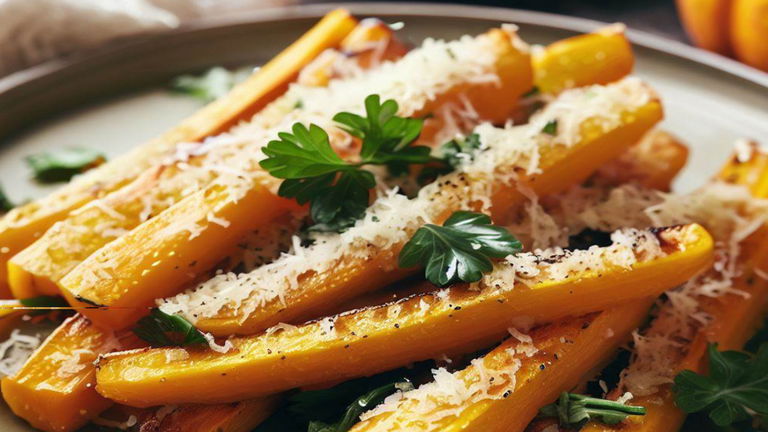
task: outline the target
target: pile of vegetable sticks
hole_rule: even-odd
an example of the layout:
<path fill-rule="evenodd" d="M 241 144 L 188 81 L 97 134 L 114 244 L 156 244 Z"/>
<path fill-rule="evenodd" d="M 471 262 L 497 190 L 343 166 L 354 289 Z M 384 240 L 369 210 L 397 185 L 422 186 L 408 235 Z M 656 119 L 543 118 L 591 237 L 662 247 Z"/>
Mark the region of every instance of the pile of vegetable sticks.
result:
<path fill-rule="evenodd" d="M 594 236 L 563 230 L 545 233 L 541 224 L 578 211 L 563 205 L 577 193 L 598 195 L 582 215 L 619 192 L 641 191 L 649 202 L 668 187 L 687 159 L 687 148 L 670 135 L 653 129 L 663 116 L 660 98 L 648 85 L 630 76 L 634 57 L 619 25 L 531 50 L 509 26 L 452 42 L 428 41 L 411 51 L 379 20 L 358 21 L 341 9 L 330 13 L 292 45 L 238 86 L 166 134 L 79 177 L 53 195 L 10 211 L 0 222 L 0 243 L 4 250 L 0 283 L 10 301 L 1 324 L 9 332 L 33 300 L 61 296 L 76 309 L 13 374 L 2 379 L 2 395 L 15 414 L 44 431 L 73 431 L 91 422 L 137 430 L 245 431 L 275 424 L 304 394 L 442 358 L 432 378 L 366 388 L 338 420 L 319 412 L 306 413 L 308 430 L 542 430 L 550 428 L 677 430 L 688 412 L 716 406 L 717 400 L 690 402 L 695 384 L 705 375 L 707 358 L 719 358 L 710 341 L 725 349 L 740 349 L 761 318 L 768 289 L 762 271 L 767 156 L 754 145 L 741 146 L 714 182 L 742 188 L 748 198 L 731 206 L 752 227 L 731 244 L 742 252 L 722 257 L 720 233 L 704 215 L 682 212 L 671 226 L 583 224 Z M 725 267 L 736 269 L 726 288 L 712 295 L 699 295 L 696 312 L 707 315 L 675 344 L 676 357 L 666 366 L 671 379 L 647 394 L 626 400 L 620 388 L 597 397 L 574 394 L 633 339 L 653 337 L 679 289 Z M 731 416 L 712 416 L 718 425 L 768 413 L 758 403 L 731 406 Z M 246 265 L 246 254 L 271 249 L 256 265 Z M 627 366 L 627 376 L 644 361 L 638 351 Z M 413 66 L 441 68 L 415 77 Z M 570 234 L 568 248 L 550 238 Z"/>

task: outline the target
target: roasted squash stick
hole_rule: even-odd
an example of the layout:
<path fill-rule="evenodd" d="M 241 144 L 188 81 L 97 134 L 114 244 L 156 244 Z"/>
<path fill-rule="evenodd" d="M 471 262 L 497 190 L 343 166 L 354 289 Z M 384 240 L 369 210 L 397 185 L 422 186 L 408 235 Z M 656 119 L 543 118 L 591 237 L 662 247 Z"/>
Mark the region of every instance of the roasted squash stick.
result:
<path fill-rule="evenodd" d="M 424 385 L 376 408 L 362 416 L 363 421 L 352 428 L 351 432 L 366 432 L 400 430 L 415 432 L 439 431 L 444 432 L 473 431 L 481 432 L 522 431 L 542 406 L 554 400 L 560 392 L 571 389 L 589 375 L 596 365 L 604 364 L 629 337 L 632 332 L 645 318 L 652 301 L 646 300 L 592 315 L 564 320 L 534 329 L 527 335 L 512 331 L 513 336 L 482 358 L 474 360 L 470 366 L 452 374 L 440 369 L 435 374 L 435 382 Z"/>
<path fill-rule="evenodd" d="M 619 80 L 630 73 L 634 65 L 634 58 L 631 46 L 624 33 L 624 25 L 617 24 L 602 28 L 592 33 L 576 36 L 558 41 L 535 53 L 532 57 L 535 74 L 534 82 L 539 91 L 545 93 L 557 93 L 570 88 L 594 84 L 606 84 Z"/>
<path fill-rule="evenodd" d="M 68 319 L 49 337 L 16 374 L 2 379 L 2 395 L 8 405 L 14 413 L 28 421 L 32 426 L 45 431 L 72 431 L 82 426 L 113 403 L 101 397 L 93 390 L 95 373 L 92 363 L 100 353 L 109 352 L 116 349 L 128 349 L 143 345 L 131 333 L 117 334 L 99 329 L 91 325 L 86 318 L 77 315 Z"/>
<path fill-rule="evenodd" d="M 91 360 L 97 356 L 116 350 L 123 350 L 144 345 L 132 338 L 125 339 L 129 344 L 104 343 L 105 340 L 120 342 L 110 336 L 111 330 L 98 327 L 85 318 L 81 316 L 76 324 L 65 322 L 47 338 L 44 344 L 45 358 L 33 355 L 19 371 L 11 377 L 7 377 L 3 397 L 14 407 L 36 406 L 39 401 L 46 400 L 46 405 L 55 408 L 59 421 L 56 430 L 74 430 L 88 418 L 95 418 L 101 409 L 112 405 L 112 401 L 100 397 L 95 390 L 95 368 Z M 277 232 L 270 235 L 254 235 L 243 245 L 246 249 L 228 257 L 224 270 L 254 260 L 253 265 L 258 265 L 258 260 L 272 259 L 279 250 L 273 244 L 287 241 L 279 231 L 291 232 L 295 227 L 295 221 L 284 221 L 274 226 Z M 212 414 L 221 420 L 222 425 L 231 424 L 244 425 L 258 420 L 259 416 L 252 416 L 231 404 L 225 407 L 211 406 Z M 16 410 L 17 414 L 33 423 L 39 422 L 35 410 Z M 14 312 L 17 318 L 26 311 L 4 308 L 0 312 Z M 185 415 L 175 414 L 174 423 L 183 422 Z M 148 411 L 135 413 L 139 419 L 152 414 Z M 48 366 L 40 365 L 52 358 L 57 362 Z M 48 379 L 47 374 L 54 374 L 59 378 L 55 380 Z M 59 361 L 68 358 L 74 355 L 71 361 Z M 253 257 L 253 252 L 258 252 L 259 257 Z M 258 407 L 263 402 L 253 401 Z M 5 321 L 0 321 L 0 325 L 5 325 Z M 117 406 L 112 411 L 120 411 Z M 123 423 L 126 419 L 117 422 Z"/>
<path fill-rule="evenodd" d="M 699 298 L 701 310 L 711 317 L 710 323 L 701 329 L 687 347 L 682 348 L 685 352 L 676 363 L 668 366 L 679 372 L 686 369 L 701 373 L 706 370 L 706 350 L 708 343 L 717 341 L 719 350 L 739 350 L 761 325 L 768 300 L 768 282 L 754 272 L 768 269 L 768 227 L 763 227 L 743 242 L 742 262 L 743 272 L 733 283 L 733 288 L 747 295 L 727 294 L 717 298 Z M 583 430 L 591 432 L 605 431 L 660 432 L 678 431 L 687 416 L 674 404 L 674 396 L 668 384 L 661 387 L 657 393 L 632 399 L 629 404 L 645 406 L 648 412 L 645 416 L 634 418 L 621 425 L 611 426 L 595 423 L 587 424 Z M 768 154 L 759 151 L 756 146 L 752 146 L 748 157 L 735 155 L 719 173 L 718 179 L 746 186 L 756 198 L 768 198 Z"/>
<path fill-rule="evenodd" d="M 623 231 L 616 233 L 616 242 L 610 247 L 564 253 L 558 249 L 544 255 L 524 254 L 499 265 L 476 286 L 459 285 L 434 293 L 420 295 L 389 305 L 345 313 L 293 328 L 283 328 L 277 333 L 269 331 L 262 335 L 230 340 L 234 347 L 228 354 L 188 349 L 188 355 L 178 355 L 180 349 L 156 349 L 108 355 L 100 360 L 97 373 L 98 391 L 106 397 L 133 406 L 152 406 L 161 403 L 197 402 L 202 403 L 234 401 L 324 382 L 331 382 L 369 375 L 440 355 L 462 346 L 498 340 L 517 317 L 528 317 L 540 323 L 571 315 L 578 315 L 654 296 L 687 280 L 712 264 L 712 238 L 697 224 L 654 231 Z M 514 270 L 525 262 L 539 263 L 532 269 Z M 523 284 L 514 283 L 522 277 Z"/>
<path fill-rule="evenodd" d="M 176 164 L 151 168 L 137 179 L 125 187 L 73 212 L 46 232 L 43 236 L 10 260 L 8 264 L 9 280 L 14 297 L 25 298 L 41 294 L 52 295 L 60 294 L 59 283 L 63 277 L 86 258 L 101 247 L 137 226 L 146 219 L 161 212 L 184 197 L 188 185 L 174 180 L 185 173 Z M 379 21 L 368 20 L 356 27 L 340 44 L 339 49 L 328 49 L 318 58 L 303 69 L 300 78 L 321 85 L 327 84 L 327 79 L 344 65 L 349 70 L 359 71 L 366 64 L 371 65 L 371 50 L 375 48 L 379 61 L 394 59 L 402 55 L 405 48 L 395 38 L 387 26 Z M 333 57 L 337 61 L 328 63 L 324 58 Z M 271 216 L 266 212 L 266 220 Z"/>
<path fill-rule="evenodd" d="M 63 219 L 72 211 L 129 183 L 147 169 L 157 164 L 181 142 L 195 142 L 224 131 L 244 118 L 248 118 L 282 93 L 303 67 L 324 50 L 336 46 L 355 27 L 355 20 L 345 10 L 337 10 L 330 13 L 298 40 L 243 83 L 237 86 L 225 97 L 208 105 L 166 133 L 124 155 L 88 172 L 49 196 L 14 209 L 0 219 L 0 245 L 4 246 L 0 257 L 0 297 L 6 298 L 10 296 L 7 280 L 6 261 L 32 243 L 57 221 Z M 20 292 L 19 298 L 30 297 Z"/>
<path fill-rule="evenodd" d="M 272 192 L 276 179 L 256 169 L 244 178 L 238 178 L 236 187 L 228 183 L 215 183 L 173 205 L 162 213 L 100 249 L 80 264 L 61 281 L 64 294 L 73 305 L 104 305 L 112 308 L 107 311 L 88 309 L 83 312 L 97 322 L 113 328 L 123 328 L 143 315 L 156 298 L 175 294 L 200 273 L 208 270 L 237 243 L 239 235 L 262 225 L 277 215 L 291 202 L 278 197 Z M 530 88 L 532 81 L 530 59 L 517 42 L 515 35 L 501 30 L 493 30 L 475 39 L 457 41 L 465 46 L 473 42 L 491 51 L 489 67 L 496 78 L 490 82 L 486 80 L 461 81 L 439 93 L 426 95 L 421 107 L 404 114 L 418 116 L 437 110 L 446 104 L 462 100 L 474 107 L 479 119 L 504 119 L 515 107 L 520 95 Z M 422 51 L 403 59 L 402 65 L 411 66 L 426 51 Z M 371 79 L 394 72 L 388 68 L 374 71 Z M 374 86 L 361 88 L 358 92 L 385 91 Z M 327 100 L 317 100 L 315 107 L 326 109 Z M 463 65 L 466 59 L 458 57 L 453 63 Z M 304 101 L 302 110 L 316 109 Z M 393 83 L 399 90 L 403 81 L 397 81 Z M 331 86 L 329 96 L 337 88 Z M 422 85 L 421 80 L 417 79 L 415 85 Z"/>
<path fill-rule="evenodd" d="M 402 245 L 423 222 L 440 223 L 455 210 L 480 208 L 483 202 L 490 205 L 490 213 L 495 220 L 505 220 L 506 215 L 526 200 L 519 188 L 527 188 L 540 195 L 554 193 L 582 181 L 596 169 L 639 140 L 663 115 L 652 91 L 633 78 L 604 87 L 597 86 L 565 92 L 529 124 L 508 130 L 496 129 L 486 125 L 476 131 L 489 148 L 461 171 L 446 176 L 423 188 L 415 199 L 386 196 L 375 202 L 365 217 L 367 223 L 352 228 L 340 236 L 326 238 L 321 244 L 301 250 L 301 258 L 286 257 L 246 274 L 221 276 L 192 291 L 167 300 L 163 308 L 168 313 L 182 312 L 200 328 L 216 335 L 249 334 L 259 332 L 280 322 L 295 323 L 323 315 L 337 304 L 361 294 L 384 286 L 414 271 L 396 268 L 396 258 Z M 561 134 L 555 137 L 541 130 L 550 122 L 561 122 Z M 517 179 L 511 182 L 510 173 L 516 173 Z M 386 211 L 397 207 L 396 215 Z M 206 307 L 196 308 L 201 302 Z"/>

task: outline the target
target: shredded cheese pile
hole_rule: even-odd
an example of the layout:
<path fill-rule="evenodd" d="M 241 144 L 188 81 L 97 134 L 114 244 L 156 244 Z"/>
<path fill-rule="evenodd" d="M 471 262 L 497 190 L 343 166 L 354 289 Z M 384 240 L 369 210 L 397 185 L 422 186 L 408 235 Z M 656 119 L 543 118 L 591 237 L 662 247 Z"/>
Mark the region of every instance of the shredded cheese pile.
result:
<path fill-rule="evenodd" d="M 659 386 L 672 382 L 676 372 L 667 366 L 684 355 L 687 345 L 700 327 L 710 319 L 700 310 L 700 300 L 705 297 L 716 297 L 728 294 L 741 294 L 732 288 L 732 281 L 742 273 L 739 267 L 740 243 L 768 221 L 768 201 L 755 199 L 745 187 L 714 181 L 689 194 L 664 193 L 632 184 L 610 187 L 601 186 L 591 187 L 577 186 L 562 194 L 550 197 L 531 197 L 525 211 L 524 217 L 511 225 L 511 232 L 529 234 L 531 243 L 539 247 L 546 245 L 566 246 L 569 235 L 574 235 L 586 228 L 609 231 L 624 227 L 642 228 L 692 223 L 700 223 L 714 236 L 716 262 L 711 270 L 666 293 L 666 297 L 655 313 L 655 321 L 648 331 L 634 333 L 634 352 L 631 364 L 622 374 L 621 388 L 637 396 L 644 396 L 655 393 Z"/>
<path fill-rule="evenodd" d="M 228 132 L 208 138 L 202 143 L 180 143 L 158 171 L 146 174 L 128 187 L 142 207 L 135 210 L 143 222 L 184 198 L 205 190 L 216 190 L 223 196 L 220 207 L 239 200 L 258 184 L 276 189 L 280 182 L 262 171 L 257 163 L 264 158 L 261 149 L 280 132 L 289 131 L 294 123 L 317 124 L 329 132 L 332 144 L 343 154 L 353 149 L 352 137 L 333 125 L 332 116 L 343 111 L 364 114 L 363 100 L 370 94 L 379 94 L 383 100 L 394 99 L 400 104 L 399 115 L 410 116 L 449 89 L 465 83 L 495 83 L 499 80 L 495 72 L 496 55 L 489 38 L 483 35 L 476 37 L 466 36 L 457 41 L 426 40 L 421 47 L 413 50 L 397 61 L 380 63 L 377 68 L 332 80 L 327 87 L 293 84 L 286 93 L 257 114 L 250 121 L 241 123 Z M 112 240 L 125 232 L 123 216 L 112 209 L 113 204 L 108 197 L 92 201 L 84 210 L 100 209 L 108 218 L 106 223 L 93 227 L 93 232 Z M 210 214 L 204 221 L 193 218 L 177 221 L 163 233 L 168 236 L 186 231 L 190 239 L 195 238 L 211 223 L 227 226 L 229 222 Z M 104 263 L 105 270 L 93 277 L 108 277 L 112 270 Z"/>
<path fill-rule="evenodd" d="M 41 340 L 38 336 L 24 335 L 18 329 L 14 329 L 11 333 L 8 339 L 0 343 L 0 374 L 4 376 L 14 375 L 23 365 L 26 360 L 37 348 L 41 344 Z"/>
<path fill-rule="evenodd" d="M 421 189 L 415 198 L 409 199 L 394 189 L 380 189 L 377 198 L 361 220 L 346 232 L 316 235 L 314 244 L 303 247 L 297 244 L 291 251 L 272 263 L 243 274 L 228 273 L 220 275 L 172 298 L 159 300 L 158 304 L 164 312 L 181 314 L 194 322 L 200 317 L 216 317 L 223 309 L 237 310 L 243 319 L 256 309 L 270 302 L 283 301 L 287 293 L 300 287 L 301 276 L 309 272 L 322 273 L 330 269 L 393 253 L 393 248 L 404 243 L 421 225 L 438 222 L 438 218 L 455 210 L 468 209 L 486 211 L 490 208 L 493 186 L 501 181 L 514 181 L 516 167 L 526 166 L 529 171 L 535 172 L 539 153 L 554 147 L 565 148 L 578 142 L 570 136 L 558 134 L 554 136 L 541 131 L 542 125 L 554 120 L 568 122 L 574 117 L 583 122 L 589 120 L 608 129 L 617 125 L 620 120 L 614 113 L 632 110 L 644 104 L 653 96 L 653 92 L 637 79 L 627 79 L 609 86 L 596 86 L 568 91 L 532 119 L 531 123 L 515 127 L 498 128 L 485 124 L 476 128 L 483 146 L 474 159 L 468 161 L 456 172 L 442 177 Z M 571 111 L 577 100 L 581 100 L 582 110 Z M 560 107 L 561 101 L 568 109 Z"/>

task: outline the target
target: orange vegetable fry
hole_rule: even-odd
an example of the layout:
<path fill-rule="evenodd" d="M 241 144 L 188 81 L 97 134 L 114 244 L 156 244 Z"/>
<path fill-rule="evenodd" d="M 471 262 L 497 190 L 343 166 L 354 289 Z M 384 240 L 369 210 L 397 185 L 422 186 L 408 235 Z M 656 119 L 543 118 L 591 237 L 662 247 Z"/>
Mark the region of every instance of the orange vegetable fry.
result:
<path fill-rule="evenodd" d="M 91 365 L 98 355 L 117 349 L 128 349 L 141 345 L 132 334 L 117 334 L 94 327 L 86 318 L 77 315 L 68 319 L 49 337 L 16 374 L 2 379 L 2 396 L 13 412 L 36 428 L 50 432 L 73 431 L 82 426 L 112 404 L 94 391 L 95 381 L 95 370 Z"/>
<path fill-rule="evenodd" d="M 32 243 L 56 222 L 64 218 L 72 211 L 95 199 L 103 196 L 128 184 L 147 169 L 157 164 L 175 149 L 177 143 L 199 141 L 209 136 L 223 132 L 243 119 L 249 117 L 285 91 L 289 83 L 295 79 L 300 69 L 327 48 L 335 46 L 352 30 L 356 23 L 346 10 L 337 10 L 330 13 L 308 32 L 247 80 L 234 88 L 227 96 L 208 105 L 166 133 L 126 154 L 92 170 L 50 195 L 12 210 L 0 219 L 0 245 L 4 246 L 0 257 L 0 297 L 9 298 L 6 263 L 11 257 Z M 18 298 L 32 297 L 37 294 L 13 293 Z"/>
<path fill-rule="evenodd" d="M 526 270 L 541 276 L 525 280 L 525 273 L 516 273 L 509 264 L 501 264 L 479 284 L 479 292 L 466 285 L 455 286 L 443 291 L 418 295 L 393 304 L 346 313 L 275 333 L 268 331 L 263 335 L 230 340 L 235 347 L 228 353 L 217 353 L 207 350 L 156 349 L 110 355 L 101 359 L 98 368 L 98 391 L 106 397 L 134 407 L 185 402 L 207 403 L 231 401 L 268 394 L 308 385 L 369 375 L 430 358 L 459 347 L 497 340 L 516 317 L 528 317 L 540 323 L 571 315 L 577 315 L 655 296 L 691 278 L 712 264 L 712 238 L 700 226 L 693 225 L 634 235 L 629 246 L 616 243 L 610 247 L 553 259 L 539 258 L 537 270 Z M 635 264 L 614 263 L 611 257 L 629 253 L 638 258 Z M 568 270 L 576 262 L 595 261 L 589 270 Z M 646 257 L 644 251 L 652 247 L 661 243 L 660 256 Z M 566 277 L 554 269 L 559 267 L 566 271 Z M 524 278 L 520 287 L 514 282 L 516 278 Z M 561 275 L 550 280 L 548 273 Z"/>
<path fill-rule="evenodd" d="M 188 195 L 188 184 L 178 179 L 184 176 L 183 170 L 173 164 L 151 168 L 127 186 L 71 213 L 52 227 L 39 239 L 8 261 L 9 283 L 16 298 L 24 298 L 40 294 L 57 295 L 61 294 L 60 280 L 85 259 L 100 248 L 137 226 L 152 215 L 158 214 Z M 342 40 L 338 48 L 328 48 L 317 58 L 301 70 L 305 81 L 311 80 L 318 85 L 327 85 L 327 80 L 319 77 L 334 73 L 341 65 L 336 63 L 344 61 L 347 70 L 360 71 L 364 64 L 370 64 L 370 45 L 366 45 L 365 41 L 384 44 L 376 53 L 383 58 L 391 59 L 402 54 L 404 48 L 394 38 L 390 29 L 379 22 L 369 22 L 359 25 L 346 37 Z M 335 53 L 334 61 L 326 62 L 322 58 Z"/>
<path fill-rule="evenodd" d="M 107 311 L 92 309 L 83 311 L 93 320 L 109 327 L 123 328 L 145 314 L 156 298 L 174 295 L 188 284 L 192 278 L 211 268 L 237 241 L 242 234 L 258 227 L 264 228 L 266 223 L 282 212 L 290 212 L 295 201 L 277 197 L 274 193 L 276 179 L 261 171 L 254 171 L 252 182 L 236 187 L 213 184 L 205 191 L 186 198 L 113 242 L 106 245 L 80 264 L 61 281 L 65 296 L 75 305 L 97 304 L 112 307 Z M 492 30 L 477 40 L 487 41 L 495 59 L 494 65 L 499 81 L 460 84 L 430 97 L 418 111 L 429 112 L 460 99 L 472 105 L 480 118 L 504 117 L 512 110 L 520 96 L 531 84 L 530 60 L 527 53 L 520 50 L 515 43 L 515 35 L 499 30 Z M 230 196 L 245 193 L 245 197 L 235 200 Z"/>
<path fill-rule="evenodd" d="M 350 432 L 371 432 L 397 430 L 416 432 L 440 431 L 445 432 L 472 431 L 483 432 L 522 431 L 536 415 L 540 407 L 554 401 L 560 393 L 571 389 L 591 373 L 594 367 L 608 362 L 620 346 L 628 340 L 631 333 L 645 319 L 651 300 L 644 300 L 596 314 L 561 321 L 534 329 L 527 335 L 518 333 L 485 356 L 472 362 L 470 366 L 452 374 L 440 370 L 436 375 L 436 382 L 424 385 L 414 391 L 403 393 L 401 398 L 378 407 L 373 412 L 363 415 L 363 420 L 352 428 Z"/>
<path fill-rule="evenodd" d="M 542 93 L 558 93 L 569 88 L 578 87 L 595 84 L 607 84 L 618 80 L 631 73 L 634 63 L 634 57 L 631 46 L 625 35 L 623 25 L 613 25 L 600 29 L 593 33 L 581 35 L 561 40 L 549 45 L 539 52 L 534 54 L 532 59 L 535 73 L 535 84 Z"/>

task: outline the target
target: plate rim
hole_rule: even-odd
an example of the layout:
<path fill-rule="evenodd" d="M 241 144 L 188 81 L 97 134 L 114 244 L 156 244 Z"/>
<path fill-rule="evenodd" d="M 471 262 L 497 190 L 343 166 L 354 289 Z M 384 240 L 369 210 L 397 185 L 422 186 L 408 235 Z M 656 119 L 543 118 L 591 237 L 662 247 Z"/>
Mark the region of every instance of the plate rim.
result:
<path fill-rule="evenodd" d="M 170 38 L 181 35 L 240 25 L 318 18 L 331 9 L 340 8 L 349 10 L 353 15 L 386 17 L 391 16 L 425 16 L 441 18 L 462 18 L 501 21 L 530 25 L 564 31 L 587 32 L 609 24 L 601 21 L 552 13 L 491 6 L 436 3 L 373 2 L 369 3 L 349 2 L 332 2 L 269 8 L 215 17 L 192 20 L 178 28 L 158 33 L 138 35 L 111 42 L 105 46 L 60 59 L 50 60 L 0 78 L 0 98 L 17 88 L 32 85 L 35 81 L 70 68 L 97 61 L 105 56 L 114 56 L 143 44 L 150 44 L 158 38 Z M 640 30 L 628 28 L 627 35 L 633 45 L 678 58 L 728 74 L 764 88 L 768 90 L 768 74 L 729 58 L 691 46 L 681 42 Z"/>

